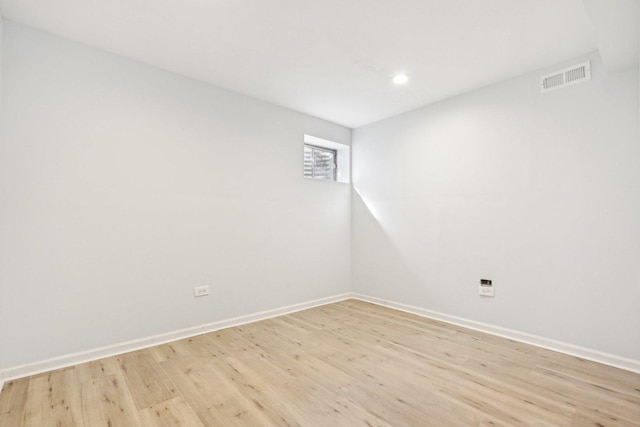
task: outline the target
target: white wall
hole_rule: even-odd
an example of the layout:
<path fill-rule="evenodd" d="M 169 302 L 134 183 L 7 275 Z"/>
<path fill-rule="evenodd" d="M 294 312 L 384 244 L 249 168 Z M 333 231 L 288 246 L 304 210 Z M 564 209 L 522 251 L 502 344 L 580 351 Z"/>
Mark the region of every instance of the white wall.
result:
<path fill-rule="evenodd" d="M 542 95 L 538 90 L 539 75 L 579 61 L 575 61 L 492 86 L 355 130 L 353 134 L 352 261 L 353 288 L 356 292 L 520 331 L 640 361 L 640 150 L 638 130 L 638 71 L 634 69 L 606 76 L 599 58 L 593 57 L 593 81 Z M 494 279 L 496 298 L 480 298 L 477 289 L 480 278 Z"/>
<path fill-rule="evenodd" d="M 2 99 L 2 83 L 3 63 L 2 59 L 3 55 L 3 21 L 1 18 L 1 10 L 0 12 L 0 100 Z M 0 318 L 2 318 L 2 314 L 4 310 L 3 295 L 2 288 L 2 284 L 0 281 Z M 2 147 L 2 122 L 1 118 L 2 114 L 2 103 L 0 102 L 0 147 Z M 2 344 L 2 335 L 0 335 L 0 361 L 4 359 L 3 356 L 6 350 Z M 3 210 L 4 201 L 2 197 L 2 193 L 0 191 L 0 219 L 2 214 Z M 0 388 L 2 385 L 2 378 L 0 378 Z M 2 368 L 2 363 L 0 362 L 0 371 Z M 0 330 L 2 327 L 0 323 Z M 0 182 L 0 186 L 2 185 Z"/>
<path fill-rule="evenodd" d="M 350 185 L 304 180 L 302 171 L 304 133 L 350 145 L 349 129 L 219 89 L 5 21 L 2 143 L 0 147 L 0 332 L 0 366 L 5 368 L 177 329 L 347 292 L 350 279 Z M 210 285 L 211 296 L 193 299 L 193 286 Z"/>

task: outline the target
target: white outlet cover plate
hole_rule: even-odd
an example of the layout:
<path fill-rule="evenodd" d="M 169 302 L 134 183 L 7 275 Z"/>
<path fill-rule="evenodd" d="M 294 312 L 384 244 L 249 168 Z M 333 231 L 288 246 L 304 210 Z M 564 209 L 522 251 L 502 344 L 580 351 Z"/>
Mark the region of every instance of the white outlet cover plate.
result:
<path fill-rule="evenodd" d="M 479 286 L 479 295 L 484 296 L 493 297 L 494 295 L 494 290 L 493 286 Z"/>
<path fill-rule="evenodd" d="M 198 297 L 205 296 L 209 294 L 209 287 L 207 286 L 201 286 L 197 287 L 194 287 L 194 297 Z"/>

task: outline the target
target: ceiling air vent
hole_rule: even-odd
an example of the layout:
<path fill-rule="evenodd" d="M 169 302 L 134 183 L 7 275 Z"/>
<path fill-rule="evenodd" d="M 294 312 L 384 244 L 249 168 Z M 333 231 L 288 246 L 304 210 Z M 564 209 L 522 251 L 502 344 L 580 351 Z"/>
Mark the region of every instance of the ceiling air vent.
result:
<path fill-rule="evenodd" d="M 544 93 L 583 82 L 590 80 L 591 76 L 590 69 L 590 61 L 586 61 L 586 62 L 579 64 L 545 75 L 541 77 L 541 92 Z"/>

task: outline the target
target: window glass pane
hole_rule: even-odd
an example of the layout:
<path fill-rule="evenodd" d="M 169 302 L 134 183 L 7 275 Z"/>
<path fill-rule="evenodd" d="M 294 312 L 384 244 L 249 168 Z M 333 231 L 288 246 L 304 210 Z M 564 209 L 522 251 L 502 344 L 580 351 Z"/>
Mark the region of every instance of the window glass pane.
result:
<path fill-rule="evenodd" d="M 316 148 L 314 148 L 314 178 L 318 179 L 329 180 L 334 180 L 335 163 L 334 165 L 335 152 Z"/>
<path fill-rule="evenodd" d="M 305 145 L 304 148 L 304 177 L 309 178 L 313 178 L 313 148 Z"/>
<path fill-rule="evenodd" d="M 334 181 L 336 180 L 336 162 L 337 152 L 335 150 L 304 144 L 304 177 L 318 179 Z"/>
<path fill-rule="evenodd" d="M 350 173 L 349 169 L 350 157 L 350 147 L 346 145 L 304 134 L 304 177 L 314 179 L 337 182 L 346 183 L 350 181 Z"/>

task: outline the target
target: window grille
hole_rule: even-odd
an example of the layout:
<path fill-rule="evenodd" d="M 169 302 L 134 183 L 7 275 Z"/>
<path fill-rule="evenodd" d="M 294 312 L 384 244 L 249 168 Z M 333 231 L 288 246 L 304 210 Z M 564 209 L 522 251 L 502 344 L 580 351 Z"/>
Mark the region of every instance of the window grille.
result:
<path fill-rule="evenodd" d="M 336 181 L 337 157 L 337 151 L 331 149 L 323 148 L 306 144 L 304 146 L 304 177 L 309 178 L 325 180 Z"/>

